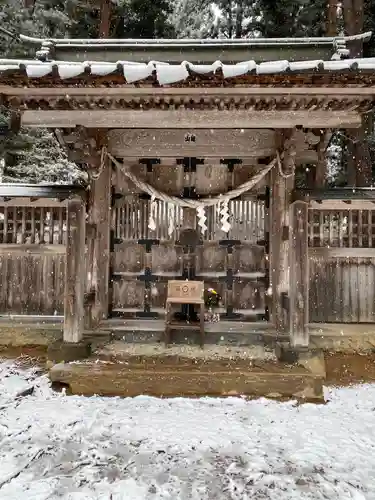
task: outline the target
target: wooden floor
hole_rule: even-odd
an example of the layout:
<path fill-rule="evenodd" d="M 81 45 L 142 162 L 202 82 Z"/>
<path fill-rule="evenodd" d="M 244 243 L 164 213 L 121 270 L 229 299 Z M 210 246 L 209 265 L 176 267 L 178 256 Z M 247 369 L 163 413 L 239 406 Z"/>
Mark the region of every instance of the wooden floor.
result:
<path fill-rule="evenodd" d="M 63 324 L 63 318 L 56 316 L 45 317 L 33 316 L 2 315 L 0 319 L 0 346 L 45 346 L 54 341 L 62 338 Z M 309 325 L 311 346 L 332 351 L 368 351 L 375 348 L 375 324 L 359 324 L 321 323 Z M 219 323 L 206 324 L 205 328 L 207 344 L 247 346 L 267 344 L 271 349 L 278 340 L 288 340 L 287 336 L 279 336 L 271 324 L 264 322 L 253 323 L 220 321 Z M 93 340 L 107 337 L 127 343 L 156 343 L 161 341 L 164 328 L 164 321 L 130 320 L 109 319 L 103 322 L 98 330 L 85 332 L 85 337 Z M 173 334 L 173 341 L 181 344 L 192 343 L 197 343 L 196 332 L 190 332 L 185 331 Z"/>

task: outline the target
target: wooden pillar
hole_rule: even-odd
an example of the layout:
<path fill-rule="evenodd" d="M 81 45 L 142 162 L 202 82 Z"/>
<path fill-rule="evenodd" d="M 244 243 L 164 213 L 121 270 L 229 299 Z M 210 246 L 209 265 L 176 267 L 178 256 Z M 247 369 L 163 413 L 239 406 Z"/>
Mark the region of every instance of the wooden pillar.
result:
<path fill-rule="evenodd" d="M 65 282 L 64 326 L 63 337 L 64 342 L 73 343 L 77 343 L 81 341 L 83 337 L 84 325 L 84 298 L 86 273 L 85 264 L 85 217 L 86 213 L 83 201 L 72 200 L 68 202 L 67 219 L 67 240 L 66 259 Z"/>
<path fill-rule="evenodd" d="M 275 327 L 278 333 L 287 331 L 288 326 L 288 313 L 286 299 L 289 293 L 289 210 L 291 194 L 294 186 L 294 176 L 286 178 L 282 177 L 278 169 L 274 167 L 270 174 L 270 250 L 269 254 L 270 284 L 272 292 L 271 307 L 271 320 Z"/>
<path fill-rule="evenodd" d="M 290 342 L 292 347 L 308 347 L 309 343 L 308 320 L 308 300 L 309 296 L 308 283 L 308 269 L 309 265 L 308 256 L 308 203 L 297 201 L 290 206 L 290 224 L 289 243 L 290 247 L 289 256 L 290 278 L 289 290 L 290 330 Z"/>
<path fill-rule="evenodd" d="M 286 332 L 289 328 L 288 319 L 287 298 L 289 294 L 289 246 L 289 210 L 292 191 L 294 187 L 295 178 L 294 171 L 294 156 L 293 142 L 289 142 L 293 137 L 294 131 L 288 130 L 283 130 L 276 137 L 278 149 L 283 151 L 281 157 L 281 168 L 284 175 L 283 176 L 278 167 L 274 167 L 271 171 L 269 176 L 270 196 L 269 219 L 269 230 L 270 234 L 269 249 L 269 259 L 270 287 L 272 293 L 270 307 L 271 311 L 270 318 L 278 333 Z"/>
<path fill-rule="evenodd" d="M 271 308 L 271 320 L 275 327 L 277 332 L 284 331 L 284 316 L 282 306 L 282 290 L 281 292 L 282 259 L 283 231 L 285 227 L 285 203 L 286 187 L 285 179 L 282 178 L 277 168 L 272 168 L 270 175 L 270 227 L 269 257 L 270 279 L 270 286 L 272 291 Z"/>
<path fill-rule="evenodd" d="M 93 268 L 93 276 L 92 281 L 95 292 L 95 299 L 94 306 L 92 310 L 92 323 L 94 327 L 99 325 L 100 321 L 107 318 L 109 309 L 110 251 L 111 208 L 111 186 L 112 172 L 110 160 L 108 158 L 98 178 L 91 181 L 90 204 L 90 222 L 95 228 L 94 234 L 95 238 L 93 257 L 94 261 Z"/>

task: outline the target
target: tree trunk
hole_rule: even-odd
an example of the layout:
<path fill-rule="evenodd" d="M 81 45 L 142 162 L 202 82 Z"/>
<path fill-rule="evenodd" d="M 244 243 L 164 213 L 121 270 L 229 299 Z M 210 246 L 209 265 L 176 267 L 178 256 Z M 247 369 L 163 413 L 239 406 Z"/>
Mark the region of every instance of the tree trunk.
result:
<path fill-rule="evenodd" d="M 328 0 L 327 22 L 326 32 L 326 36 L 336 36 L 337 34 L 337 1 L 339 0 Z"/>
<path fill-rule="evenodd" d="M 110 34 L 110 28 L 111 6 L 111 0 L 101 0 L 100 17 L 99 37 L 102 38 L 109 38 Z"/>
<path fill-rule="evenodd" d="M 362 126 L 358 129 L 351 129 L 346 131 L 347 141 L 347 168 L 348 184 L 362 187 L 369 186 L 372 181 L 372 168 L 369 147 L 366 137 L 369 132 L 369 117 L 364 116 L 362 120 Z M 364 25 L 364 0 L 343 0 L 343 13 L 345 33 L 350 36 L 359 34 L 363 31 Z M 349 42 L 348 47 L 350 51 L 350 58 L 363 57 L 363 45 L 361 41 Z"/>

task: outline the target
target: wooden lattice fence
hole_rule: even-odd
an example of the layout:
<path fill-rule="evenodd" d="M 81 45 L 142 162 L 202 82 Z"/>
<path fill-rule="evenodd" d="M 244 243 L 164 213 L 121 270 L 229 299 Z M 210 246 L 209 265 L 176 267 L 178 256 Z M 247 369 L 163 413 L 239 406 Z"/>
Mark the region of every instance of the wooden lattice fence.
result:
<path fill-rule="evenodd" d="M 34 201 L 29 199 L 19 199 L 12 201 L 4 202 L 0 208 L 0 314 L 39 315 L 63 315 L 64 285 L 66 242 L 66 205 L 62 202 L 51 200 Z"/>
<path fill-rule="evenodd" d="M 341 203 L 335 203 L 335 208 L 325 208 L 324 202 L 320 208 L 315 206 L 309 210 L 309 273 L 310 279 L 309 302 L 309 322 L 367 323 L 375 321 L 375 211 L 367 204 L 364 209 Z"/>

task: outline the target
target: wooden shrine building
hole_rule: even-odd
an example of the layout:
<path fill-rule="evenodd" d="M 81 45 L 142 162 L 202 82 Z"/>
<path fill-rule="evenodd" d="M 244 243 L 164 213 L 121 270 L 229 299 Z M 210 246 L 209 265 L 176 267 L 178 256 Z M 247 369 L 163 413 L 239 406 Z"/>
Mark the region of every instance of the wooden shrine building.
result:
<path fill-rule="evenodd" d="M 360 295 L 359 288 L 374 291 L 375 236 L 374 195 L 370 189 L 338 189 L 331 193 L 324 189 L 327 166 L 326 150 L 335 129 L 361 128 L 364 114 L 373 109 L 375 97 L 375 59 L 348 59 L 351 44 L 369 40 L 371 33 L 355 37 L 233 40 L 42 40 L 23 37 L 25 43 L 35 45 L 35 60 L 0 60 L 0 99 L 15 118 L 20 117 L 23 126 L 52 128 L 74 162 L 88 174 L 88 189 L 71 191 L 65 196 L 51 188 L 48 196 L 56 199 L 43 205 L 68 214 L 54 219 L 68 235 L 57 244 L 66 244 L 64 287 L 59 283 L 65 302 L 55 307 L 65 316 L 64 339 L 68 342 L 80 342 L 85 328 L 95 328 L 111 317 L 153 322 L 163 318 L 168 280 L 200 280 L 219 291 L 223 299 L 218 311 L 224 324 L 258 322 L 272 326 L 276 333 L 288 333 L 293 347 L 306 347 L 309 343 L 309 322 L 375 322 L 375 301 Z M 26 244 L 9 234 L 10 206 L 17 206 L 16 195 L 23 200 L 20 223 L 25 229 L 32 210 L 41 205 L 42 193 L 33 193 L 37 186 L 7 194 L 5 185 L 2 189 L 2 245 Z M 296 174 L 303 166 L 310 165 L 309 190 L 296 190 Z M 367 283 L 349 290 L 351 275 Z M 55 243 L 32 237 L 29 243 L 33 246 Z M 15 210 L 13 226 L 17 224 Z"/>

